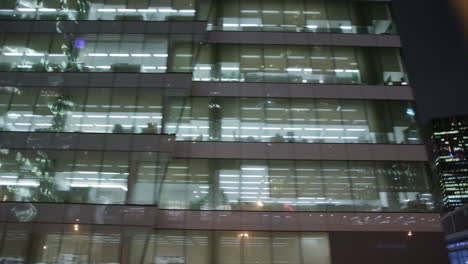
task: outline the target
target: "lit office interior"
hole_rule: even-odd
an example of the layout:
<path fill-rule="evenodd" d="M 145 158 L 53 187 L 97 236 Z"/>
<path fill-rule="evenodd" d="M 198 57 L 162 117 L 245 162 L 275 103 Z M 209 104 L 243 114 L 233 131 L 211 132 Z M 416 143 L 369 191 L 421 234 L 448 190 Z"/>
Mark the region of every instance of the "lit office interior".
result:
<path fill-rule="evenodd" d="M 426 181 L 427 170 L 422 162 L 323 161 L 202 159 L 185 159 L 175 158 L 170 161 L 155 153 L 141 152 L 131 152 L 48 150 L 14 150 L 2 149 L 1 157 L 0 197 L 2 201 L 33 202 L 53 202 L 103 204 L 134 204 L 155 205 L 163 209 L 232 210 L 304 211 L 430 211 L 434 209 L 429 183 Z"/>

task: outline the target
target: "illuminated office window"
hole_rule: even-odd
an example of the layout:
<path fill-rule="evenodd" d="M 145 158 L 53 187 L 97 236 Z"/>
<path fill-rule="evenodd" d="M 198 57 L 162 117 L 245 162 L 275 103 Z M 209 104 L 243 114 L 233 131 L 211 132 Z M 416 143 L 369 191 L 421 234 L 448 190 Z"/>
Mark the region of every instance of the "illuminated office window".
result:
<path fill-rule="evenodd" d="M 137 204 L 156 205 L 163 209 L 286 211 L 427 211 L 435 209 L 426 179 L 427 171 L 421 162 L 314 161 L 209 159 L 173 159 L 168 161 L 162 156 L 155 153 L 138 153 L 101 151 L 31 150 L 3 149 L 1 154 L 0 200 L 5 201 L 87 203 L 100 204 Z"/>
<path fill-rule="evenodd" d="M 386 3 L 361 2 L 345 1 L 305 0 L 243 0 L 239 1 L 219 0 L 206 5 L 202 5 L 203 9 L 201 15 L 209 17 L 209 29 L 227 31 L 274 31 L 297 32 L 322 32 L 352 34 L 396 34 L 396 29 L 391 15 L 390 6 Z"/>
<path fill-rule="evenodd" d="M 201 97 L 190 97 L 183 106 L 178 105 L 171 108 L 182 109 L 182 114 L 170 117 L 179 121 L 170 124 L 169 132 L 177 134 L 177 140 L 212 141 L 280 142 L 323 143 L 374 143 L 419 144 L 421 140 L 414 116 L 406 112 L 413 107 L 408 101 L 350 100 L 330 99 L 268 98 Z"/>
<path fill-rule="evenodd" d="M 196 12 L 194 0 L 133 0 L 129 1 L 125 0 L 70 0 L 66 1 L 52 0 L 45 1 L 27 0 L 20 1 L 4 0 L 0 2 L 0 18 L 11 20 L 110 20 L 153 21 L 189 21 L 194 20 Z"/>
<path fill-rule="evenodd" d="M 17 90 L 0 92 L 3 107 L 0 108 L 0 126 L 3 131 L 65 132 L 110 133 L 134 133 L 153 134 L 162 133 L 162 96 L 153 89 L 147 88 L 134 89 L 130 88 L 101 88 L 97 89 L 75 88 L 18 88 Z"/>
<path fill-rule="evenodd" d="M 394 48 L 346 47 L 314 46 L 276 45 L 231 44 L 203 44 L 200 48 L 193 70 L 193 81 L 247 82 L 269 82 L 292 83 L 355 84 L 402 85 L 408 85 L 407 77 L 400 57 L 399 50 Z"/>
<path fill-rule="evenodd" d="M 5 71 L 73 72 L 128 72 L 163 73 L 167 71 L 168 45 L 168 37 L 164 35 L 140 34 L 83 34 L 77 35 L 36 33 L 24 34 L 2 34 L 1 39 L 0 70 Z"/>
<path fill-rule="evenodd" d="M 237 160 L 177 159 L 169 163 L 165 177 L 160 183 L 159 207 L 167 209 L 223 210 L 284 211 L 433 211 L 434 206 L 428 183 L 425 179 L 427 172 L 422 163 L 413 162 L 303 161 L 281 160 L 268 161 L 262 160 Z"/>

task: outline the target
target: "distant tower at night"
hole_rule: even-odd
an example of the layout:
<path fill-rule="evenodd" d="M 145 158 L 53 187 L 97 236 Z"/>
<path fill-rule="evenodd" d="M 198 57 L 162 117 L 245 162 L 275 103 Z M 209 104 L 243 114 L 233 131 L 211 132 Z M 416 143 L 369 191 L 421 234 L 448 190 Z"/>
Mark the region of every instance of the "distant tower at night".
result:
<path fill-rule="evenodd" d="M 439 176 L 444 207 L 449 210 L 459 207 L 468 202 L 468 160 L 467 156 L 468 148 L 468 116 L 463 117 L 454 117 L 441 119 L 437 119 L 432 122 L 433 130 L 432 138 L 433 146 L 433 151 L 435 155 L 435 166 Z"/>

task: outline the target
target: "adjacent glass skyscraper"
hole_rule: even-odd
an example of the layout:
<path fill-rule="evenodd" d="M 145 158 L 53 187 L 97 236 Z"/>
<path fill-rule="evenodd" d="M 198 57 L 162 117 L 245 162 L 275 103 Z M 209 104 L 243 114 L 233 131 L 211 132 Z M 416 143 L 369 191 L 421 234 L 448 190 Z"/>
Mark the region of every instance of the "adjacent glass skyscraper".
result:
<path fill-rule="evenodd" d="M 468 211 L 468 160 L 466 156 L 466 150 L 468 146 L 468 117 L 464 116 L 455 117 L 435 119 L 430 123 L 435 169 L 438 175 L 438 179 L 440 186 L 443 203 L 444 215 L 442 219 L 444 229 L 446 233 L 447 247 L 449 251 L 450 258 L 452 264 L 462 263 L 468 261 L 468 238 L 466 234 L 468 229 L 467 219 Z"/>
<path fill-rule="evenodd" d="M 433 150 L 435 157 L 435 167 L 439 176 L 439 180 L 442 194 L 444 208 L 449 211 L 468 203 L 468 160 L 466 156 L 466 149 L 468 146 L 468 117 L 452 117 L 433 120 L 431 125 L 432 135 Z"/>
<path fill-rule="evenodd" d="M 9 0 L 0 2 L 0 116 L 0 263 L 299 263 L 304 264 L 367 263 L 446 263 L 443 237 L 428 178 L 427 157 L 414 117 L 413 96 L 400 51 L 401 45 L 388 1 L 298 0 Z"/>

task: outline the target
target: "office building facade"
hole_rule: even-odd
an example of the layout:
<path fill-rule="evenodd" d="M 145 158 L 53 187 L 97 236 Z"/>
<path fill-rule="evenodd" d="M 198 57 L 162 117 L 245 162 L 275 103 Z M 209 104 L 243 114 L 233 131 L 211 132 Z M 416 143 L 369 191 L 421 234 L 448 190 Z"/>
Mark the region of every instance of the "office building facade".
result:
<path fill-rule="evenodd" d="M 468 160 L 465 154 L 468 146 L 468 119 L 465 115 L 456 117 L 442 118 L 432 120 L 429 124 L 432 144 L 434 169 L 438 177 L 438 183 L 440 186 L 443 210 L 442 222 L 446 234 L 447 248 L 449 251 L 450 261 L 454 264 L 468 262 L 468 227 L 467 223 L 468 193 Z"/>
<path fill-rule="evenodd" d="M 428 176 L 427 155 L 414 117 L 413 96 L 400 51 L 401 43 L 391 14 L 391 1 L 258 0 L 71 0 L 65 1 L 11 0 L 0 2 L 1 53 L 0 58 L 0 172 L 0 260 L 7 263 L 362 263 L 363 259 L 370 263 L 447 263 L 443 235 Z"/>
<path fill-rule="evenodd" d="M 452 264 L 466 263 L 468 260 L 468 205 L 465 205 L 443 215 L 442 220 L 443 226 L 446 234 L 447 248 L 449 252 L 450 260 Z"/>
<path fill-rule="evenodd" d="M 449 211 L 468 203 L 468 159 L 466 155 L 468 144 L 468 117 L 452 117 L 433 120 L 430 125 L 431 129 L 431 135 L 434 157 L 434 166 L 439 178 L 439 182 L 442 196 L 444 209 Z"/>

